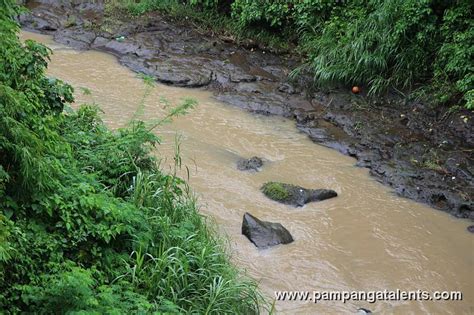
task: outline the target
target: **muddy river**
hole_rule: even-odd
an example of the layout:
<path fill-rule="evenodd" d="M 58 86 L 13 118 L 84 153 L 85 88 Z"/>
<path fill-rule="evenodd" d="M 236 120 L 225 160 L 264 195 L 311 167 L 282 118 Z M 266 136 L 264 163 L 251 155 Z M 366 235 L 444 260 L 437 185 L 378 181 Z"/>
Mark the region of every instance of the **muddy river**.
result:
<path fill-rule="evenodd" d="M 148 88 L 137 75 L 119 64 L 113 56 L 94 51 L 78 52 L 53 42 L 50 37 L 24 32 L 22 38 L 32 38 L 49 45 L 54 51 L 48 73 L 68 82 L 76 88 L 76 104 L 96 102 L 104 112 L 103 119 L 112 128 L 123 127 L 136 115 L 143 120 L 151 121 L 164 116 L 170 104 L 178 104 L 185 98 L 192 98 L 198 101 L 198 106 L 187 115 L 155 130 L 164 140 L 157 150 L 165 170 L 171 165 L 176 135 L 181 136 L 181 155 L 190 172 L 190 184 L 198 197 L 202 213 L 212 218 L 217 224 L 219 232 L 227 236 L 233 261 L 240 269 L 259 282 L 262 292 L 272 299 L 275 291 L 360 291 L 389 290 L 462 291 L 463 301 L 378 301 L 372 304 L 365 301 L 327 301 L 313 302 L 278 301 L 275 306 L 278 314 L 355 314 L 360 306 L 379 314 L 474 314 L 474 237 L 465 230 L 469 222 L 453 218 L 447 214 L 397 196 L 393 192 L 370 177 L 367 170 L 355 167 L 355 160 L 330 149 L 315 144 L 295 129 L 294 122 L 282 118 L 254 115 L 214 100 L 211 93 L 196 89 L 186 89 L 157 85 L 149 91 L 141 111 L 139 107 Z M 310 204 L 298 209 L 276 203 L 266 198 L 258 189 L 263 183 L 270 180 L 291 183 L 310 188 L 325 188 L 337 190 L 338 198 Z M 263 220 L 282 223 L 292 234 L 295 242 L 259 251 L 240 232 L 244 212 L 249 212 Z M 250 157 L 256 155 L 268 160 L 262 171 L 253 174 L 236 170 L 236 162 L 239 157 Z M 92 93 L 86 96 L 81 88 L 87 88 Z"/>

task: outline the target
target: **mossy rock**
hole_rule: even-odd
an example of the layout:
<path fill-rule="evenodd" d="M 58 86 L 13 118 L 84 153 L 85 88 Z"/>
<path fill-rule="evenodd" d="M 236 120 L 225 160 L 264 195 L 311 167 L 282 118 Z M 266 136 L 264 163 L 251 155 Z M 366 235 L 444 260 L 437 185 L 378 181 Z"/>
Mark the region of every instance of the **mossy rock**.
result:
<path fill-rule="evenodd" d="M 277 182 L 267 182 L 261 187 L 261 191 L 269 198 L 276 201 L 286 204 L 297 206 L 302 206 L 309 202 L 316 201 L 320 201 L 338 196 L 335 191 L 326 189 L 307 189 L 299 186 Z"/>
<path fill-rule="evenodd" d="M 284 202 L 286 200 L 291 196 L 290 193 L 287 188 L 288 184 L 284 184 L 276 182 L 268 182 L 263 185 L 261 189 L 264 194 L 269 198 L 273 200 L 278 201 Z"/>

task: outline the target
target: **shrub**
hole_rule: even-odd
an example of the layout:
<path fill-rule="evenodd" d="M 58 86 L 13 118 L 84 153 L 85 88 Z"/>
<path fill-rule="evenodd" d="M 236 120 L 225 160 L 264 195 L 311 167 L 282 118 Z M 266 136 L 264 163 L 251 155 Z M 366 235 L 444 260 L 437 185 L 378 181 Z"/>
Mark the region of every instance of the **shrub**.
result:
<path fill-rule="evenodd" d="M 474 4 L 470 1 L 459 1 L 454 5 L 450 6 L 444 10 L 442 17 L 441 35 L 443 39 L 438 51 L 434 66 L 434 78 L 436 90 L 441 91 L 435 94 L 440 102 L 447 102 L 463 98 L 467 108 L 474 109 L 474 66 L 473 62 L 474 58 L 474 21 L 472 18 Z M 454 84 L 446 84 L 446 82 L 450 83 Z"/>

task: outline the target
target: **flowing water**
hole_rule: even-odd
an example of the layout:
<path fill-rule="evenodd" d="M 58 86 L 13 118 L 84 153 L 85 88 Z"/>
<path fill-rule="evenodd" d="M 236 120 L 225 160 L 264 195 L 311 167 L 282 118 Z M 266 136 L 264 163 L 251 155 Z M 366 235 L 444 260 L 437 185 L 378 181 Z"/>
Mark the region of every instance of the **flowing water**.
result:
<path fill-rule="evenodd" d="M 200 104 L 187 115 L 156 130 L 163 138 L 163 144 L 157 148 L 159 156 L 169 157 L 162 164 L 171 165 L 176 134 L 181 135 L 181 155 L 190 172 L 190 184 L 198 196 L 202 213 L 216 220 L 220 232 L 229 236 L 230 249 L 234 263 L 259 282 L 262 292 L 273 299 L 276 290 L 307 291 L 393 290 L 462 291 L 463 301 L 379 301 L 373 304 L 362 301 L 322 301 L 316 304 L 309 302 L 276 302 L 276 312 L 287 314 L 326 314 L 355 313 L 358 307 L 368 308 L 378 314 L 474 314 L 474 237 L 466 231 L 468 223 L 423 205 L 394 195 L 392 191 L 369 177 L 368 171 L 354 166 L 355 160 L 313 143 L 296 129 L 293 122 L 282 118 L 253 115 L 214 100 L 209 92 L 196 89 L 186 89 L 156 85 L 145 99 L 141 118 L 149 121 L 165 116 L 167 103 L 176 104 L 186 97 L 195 98 Z M 21 37 L 35 39 L 49 45 L 54 51 L 48 73 L 76 86 L 77 103 L 96 102 L 102 108 L 104 121 L 112 128 L 124 126 L 134 116 L 147 89 L 142 80 L 129 70 L 119 65 L 113 56 L 94 51 L 78 52 L 53 42 L 50 37 L 24 32 Z M 270 180 L 291 183 L 310 188 L 327 188 L 337 190 L 338 198 L 310 204 L 298 209 L 279 204 L 266 198 L 258 189 L 263 183 Z M 295 240 L 292 244 L 279 246 L 259 251 L 240 233 L 243 214 L 247 211 L 264 220 L 282 223 L 292 234 Z M 268 161 L 261 172 L 253 174 L 239 171 L 235 167 L 238 157 L 250 157 L 254 155 L 262 157 Z M 89 89 L 92 95 L 81 93 L 81 87 Z"/>

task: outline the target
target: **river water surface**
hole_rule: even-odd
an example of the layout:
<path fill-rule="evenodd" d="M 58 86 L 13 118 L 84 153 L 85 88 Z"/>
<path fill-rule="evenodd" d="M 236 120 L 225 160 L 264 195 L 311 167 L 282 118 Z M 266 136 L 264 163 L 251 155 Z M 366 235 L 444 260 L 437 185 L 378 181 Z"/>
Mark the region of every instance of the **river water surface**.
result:
<path fill-rule="evenodd" d="M 341 291 L 405 290 L 448 291 L 463 291 L 463 301 L 379 301 L 373 304 L 362 301 L 322 301 L 316 304 L 309 302 L 276 302 L 276 312 L 286 314 L 351 314 L 364 307 L 381 314 L 474 314 L 474 237 L 466 231 L 468 223 L 426 206 L 394 195 L 392 191 L 369 177 L 368 171 L 354 166 L 355 160 L 313 143 L 296 129 L 293 122 L 282 118 L 254 115 L 214 100 L 211 93 L 196 89 L 186 89 L 156 85 L 145 99 L 143 111 L 138 111 L 141 119 L 149 121 L 165 116 L 167 103 L 177 104 L 187 97 L 196 99 L 200 104 L 187 115 L 155 130 L 163 139 L 163 144 L 157 148 L 165 169 L 171 164 L 176 134 L 182 135 L 181 155 L 190 172 L 190 184 L 198 197 L 202 213 L 211 217 L 217 222 L 220 233 L 227 235 L 232 259 L 237 266 L 259 282 L 262 292 L 272 299 L 276 290 Z M 31 38 L 49 45 L 54 51 L 48 73 L 73 85 L 76 90 L 76 104 L 96 102 L 102 108 L 104 120 L 111 129 L 125 126 L 135 114 L 147 89 L 145 84 L 134 73 L 118 64 L 113 56 L 94 51 L 78 52 L 53 42 L 50 37 L 24 32 L 22 38 Z M 338 198 L 310 204 L 298 209 L 276 203 L 263 196 L 259 189 L 263 183 L 270 180 L 291 183 L 310 188 L 325 188 L 337 190 Z M 265 250 L 257 250 L 240 232 L 244 212 L 249 212 L 263 220 L 282 223 L 292 234 L 295 240 L 292 244 L 279 246 Z M 256 155 L 268 161 L 261 172 L 253 174 L 239 171 L 235 167 L 238 157 L 250 157 Z M 91 90 L 90 96 L 83 93 L 81 87 Z"/>

